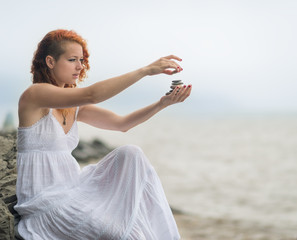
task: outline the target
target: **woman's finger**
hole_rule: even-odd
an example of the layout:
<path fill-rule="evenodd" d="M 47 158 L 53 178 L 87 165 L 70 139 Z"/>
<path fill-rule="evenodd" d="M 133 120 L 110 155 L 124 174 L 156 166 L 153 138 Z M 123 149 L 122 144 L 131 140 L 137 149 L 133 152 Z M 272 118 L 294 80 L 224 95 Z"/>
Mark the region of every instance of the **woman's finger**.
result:
<path fill-rule="evenodd" d="M 187 95 L 189 96 L 192 90 L 192 85 L 190 85 L 192 84 L 188 85 L 187 90 Z"/>
<path fill-rule="evenodd" d="M 178 95 L 181 89 L 179 86 L 176 86 L 172 93 L 171 94 L 171 99 L 172 101 L 176 101 L 178 99 Z"/>
<path fill-rule="evenodd" d="M 186 89 L 186 85 L 182 85 L 184 86 L 180 88 L 180 91 L 178 91 L 177 96 L 177 101 L 179 102 L 184 101 L 181 99 L 183 99 L 186 94 L 185 95 Z"/>
<path fill-rule="evenodd" d="M 163 66 L 166 68 L 162 71 L 165 73 L 166 72 L 168 74 L 174 74 L 179 72 L 183 70 L 183 68 L 175 62 L 173 61 L 168 61 L 170 62 L 166 63 L 167 64 Z M 170 70 L 170 69 L 174 69 L 175 70 Z"/>
<path fill-rule="evenodd" d="M 169 75 L 170 75 L 176 74 L 177 73 L 183 69 L 179 70 L 175 69 L 174 70 L 168 69 L 166 69 L 162 72 Z"/>
<path fill-rule="evenodd" d="M 180 65 L 176 62 L 172 60 L 165 58 L 164 61 L 168 64 L 167 67 L 172 67 L 182 69 Z"/>
<path fill-rule="evenodd" d="M 186 88 L 185 94 L 186 98 L 190 96 L 192 88 L 192 85 L 188 85 Z"/>
<path fill-rule="evenodd" d="M 174 59 L 180 61 L 182 61 L 182 59 L 174 55 L 169 55 L 163 58 L 165 58 L 171 60 L 169 59 Z"/>
<path fill-rule="evenodd" d="M 164 73 L 170 75 L 177 73 L 183 70 L 181 67 L 175 60 L 181 61 L 181 58 L 178 57 L 174 55 L 168 55 L 170 56 L 163 57 L 149 65 L 148 64 L 148 68 L 149 70 L 148 75 L 153 75 L 161 73 Z"/>
<path fill-rule="evenodd" d="M 191 87 L 191 85 L 185 86 L 187 85 L 184 85 L 181 90 L 177 93 L 178 98 L 177 99 L 178 102 L 182 102 L 187 98 L 188 98 L 191 92 L 192 85 Z"/>

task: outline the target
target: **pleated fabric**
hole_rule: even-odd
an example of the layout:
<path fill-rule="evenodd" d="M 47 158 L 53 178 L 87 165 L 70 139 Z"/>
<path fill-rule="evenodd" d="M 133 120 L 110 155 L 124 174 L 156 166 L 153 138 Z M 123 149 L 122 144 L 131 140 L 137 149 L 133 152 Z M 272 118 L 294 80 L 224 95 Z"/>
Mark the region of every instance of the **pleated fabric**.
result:
<path fill-rule="evenodd" d="M 18 173 L 16 191 L 18 200 L 15 210 L 22 216 L 17 228 L 19 233 L 24 239 L 33 240 L 57 239 L 61 240 L 106 239 L 164 240 L 180 239 L 176 224 L 159 179 L 154 169 L 139 147 L 132 145 L 128 145 L 117 148 L 96 164 L 91 164 L 81 169 L 71 153 L 78 143 L 78 132 L 76 119 L 67 135 L 50 110 L 48 114 L 32 126 L 18 129 L 18 146 L 17 165 Z"/>

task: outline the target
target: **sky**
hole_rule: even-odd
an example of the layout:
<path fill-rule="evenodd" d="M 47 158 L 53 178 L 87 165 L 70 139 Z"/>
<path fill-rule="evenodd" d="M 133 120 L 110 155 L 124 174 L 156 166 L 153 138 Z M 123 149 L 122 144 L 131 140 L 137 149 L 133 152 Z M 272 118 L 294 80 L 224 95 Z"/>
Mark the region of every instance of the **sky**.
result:
<path fill-rule="evenodd" d="M 297 45 L 297 13 L 297 1 L 281 0 L 182 0 L 154 0 L 150 1 L 134 0 L 119 1 L 71 0 L 40 0 L 13 1 L 1 0 L 0 16 L 1 36 L 1 69 L 0 120 L 8 111 L 17 112 L 17 104 L 19 96 L 31 83 L 30 67 L 33 54 L 39 42 L 47 32 L 58 28 L 75 30 L 88 41 L 91 68 L 88 79 L 81 87 L 88 86 L 95 82 L 128 72 L 144 66 L 163 56 L 174 54 L 182 58 L 183 72 L 173 76 L 162 75 L 145 78 L 114 98 L 100 105 L 122 113 L 138 108 L 156 101 L 169 90 L 171 80 L 180 79 L 186 84 L 193 84 L 192 96 L 185 102 L 176 107 L 178 111 L 192 114 L 207 112 L 219 113 L 228 112 L 297 112 Z"/>

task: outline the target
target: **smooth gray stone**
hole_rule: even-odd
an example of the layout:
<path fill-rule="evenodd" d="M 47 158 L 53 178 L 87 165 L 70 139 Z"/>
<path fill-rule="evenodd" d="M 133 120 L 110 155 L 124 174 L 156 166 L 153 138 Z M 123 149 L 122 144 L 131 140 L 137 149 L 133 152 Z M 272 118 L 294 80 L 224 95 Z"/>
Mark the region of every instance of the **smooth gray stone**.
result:
<path fill-rule="evenodd" d="M 179 82 L 181 83 L 172 83 L 171 87 L 172 86 L 183 85 L 183 82 Z"/>

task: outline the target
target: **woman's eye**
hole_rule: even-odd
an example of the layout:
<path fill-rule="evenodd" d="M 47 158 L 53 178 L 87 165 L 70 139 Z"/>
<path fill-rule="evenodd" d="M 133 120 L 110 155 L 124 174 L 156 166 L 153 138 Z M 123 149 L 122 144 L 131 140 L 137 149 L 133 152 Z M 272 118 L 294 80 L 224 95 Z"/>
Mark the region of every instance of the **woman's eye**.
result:
<path fill-rule="evenodd" d="M 84 59 L 80 59 L 80 62 L 83 63 L 84 63 Z"/>
<path fill-rule="evenodd" d="M 74 59 L 69 59 L 70 62 L 74 62 L 76 60 Z"/>

